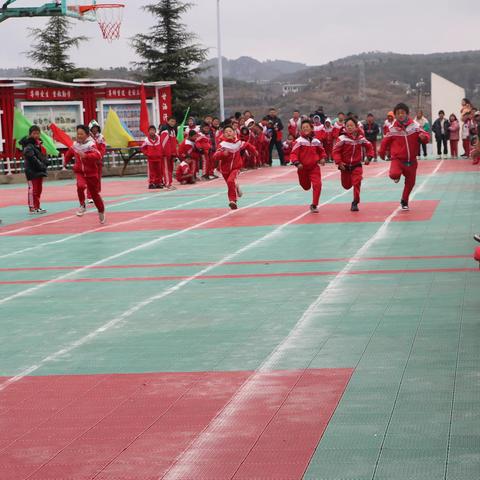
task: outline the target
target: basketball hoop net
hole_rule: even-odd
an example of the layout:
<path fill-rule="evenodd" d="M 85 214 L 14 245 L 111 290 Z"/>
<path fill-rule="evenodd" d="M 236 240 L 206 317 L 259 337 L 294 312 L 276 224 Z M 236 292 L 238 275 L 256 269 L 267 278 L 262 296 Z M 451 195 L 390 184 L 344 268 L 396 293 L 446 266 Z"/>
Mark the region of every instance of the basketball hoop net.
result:
<path fill-rule="evenodd" d="M 110 42 L 120 38 L 120 30 L 123 18 L 123 15 L 125 4 L 94 4 L 96 5 L 83 6 L 79 7 L 80 13 L 84 14 L 88 12 L 93 12 L 101 30 L 103 38 Z"/>

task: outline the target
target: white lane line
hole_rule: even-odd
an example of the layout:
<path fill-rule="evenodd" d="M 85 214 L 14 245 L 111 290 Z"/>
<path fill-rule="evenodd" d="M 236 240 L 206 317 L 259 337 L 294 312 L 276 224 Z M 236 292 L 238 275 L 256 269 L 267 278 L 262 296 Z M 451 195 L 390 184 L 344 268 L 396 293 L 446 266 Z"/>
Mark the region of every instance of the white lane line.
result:
<path fill-rule="evenodd" d="M 56 240 L 45 242 L 26 248 L 0 255 L 0 259 L 7 258 L 42 248 L 48 246 L 64 243 L 91 233 L 108 230 L 109 227 L 114 227 L 134 223 L 149 217 L 158 215 L 170 211 L 175 210 L 219 196 L 223 195 L 226 193 L 222 191 L 217 193 L 165 209 L 157 210 L 136 218 L 113 224 L 109 224 L 94 228 Z M 157 194 L 150 196 L 144 197 L 116 204 L 111 207 L 118 207 L 127 204 L 153 198 L 161 194 Z M 291 172 L 283 172 L 282 174 L 267 177 L 257 182 L 254 182 L 253 185 L 258 185 L 284 176 Z M 52 223 L 57 223 L 72 218 L 76 218 L 76 216 L 68 216 L 53 221 L 45 222 L 35 226 L 41 226 Z M 9 235 L 18 231 L 28 230 L 34 226 L 30 226 L 3 233 Z M 88 213 L 96 213 L 96 211 L 91 211 Z"/>
<path fill-rule="evenodd" d="M 319 296 L 310 305 L 305 311 L 286 337 L 275 348 L 259 367 L 245 382 L 234 395 L 230 401 L 177 459 L 175 463 L 162 478 L 166 480 L 173 480 L 183 478 L 195 478 L 194 469 L 197 461 L 201 460 L 206 451 L 219 447 L 226 433 L 230 431 L 234 423 L 237 412 L 241 411 L 244 404 L 255 395 L 256 391 L 264 386 L 265 374 L 270 373 L 281 360 L 285 358 L 285 354 L 293 349 L 307 335 L 311 323 L 319 309 L 331 292 L 335 293 L 341 285 L 345 277 L 360 260 L 373 244 L 386 236 L 388 228 L 393 219 L 400 211 L 399 206 L 384 222 L 379 228 L 357 251 L 345 266 L 329 283 Z M 436 168 L 422 183 L 415 193 L 421 192 L 427 183 L 438 171 L 441 167 L 443 160 Z M 412 200 L 415 194 L 411 196 Z"/>
<path fill-rule="evenodd" d="M 13 377 L 0 384 L 0 392 L 9 386 L 36 371 L 46 364 L 57 359 L 94 339 L 99 335 L 109 330 L 128 318 L 143 308 L 156 301 L 166 297 L 177 291 L 199 277 L 229 261 L 248 250 L 272 238 L 280 233 L 283 229 L 304 217 L 311 214 L 308 210 L 279 226 L 267 234 L 237 250 L 237 251 L 227 255 L 217 262 L 203 269 L 190 277 L 179 282 L 173 286 L 161 292 L 134 305 L 129 309 L 100 327 L 62 349 L 46 357 L 38 363 L 29 367 Z M 165 238 L 170 238 L 184 232 L 189 231 L 199 226 L 225 217 L 236 212 L 229 212 L 226 214 L 206 221 L 186 229 L 147 243 L 152 245 Z M 263 200 L 250 205 L 244 208 L 250 208 L 253 206 L 298 188 L 298 186 L 295 186 L 273 195 L 267 197 Z M 53 283 L 70 275 L 66 274 L 49 282 L 24 291 L 30 293 L 37 290 L 45 285 Z M 349 193 L 348 190 L 331 198 L 319 206 L 324 206 Z M 74 271 L 77 273 L 106 261 L 102 260 L 93 264 Z M 22 296 L 22 291 L 20 294 L 12 295 L 10 299 Z M 112 257 L 117 258 L 126 253 L 122 252 Z M 134 247 L 127 252 L 138 250 L 139 247 Z M 110 256 L 108 260 L 113 259 Z"/>
<path fill-rule="evenodd" d="M 76 215 L 69 215 L 55 220 L 48 220 L 44 222 L 34 224 L 3 232 L 0 230 L 0 236 L 9 236 L 13 234 L 42 227 L 48 225 L 59 223 L 69 219 L 77 218 Z M 109 210 L 115 208 L 129 204 L 147 200 L 154 199 L 160 196 L 167 196 L 176 192 L 177 191 L 166 191 L 162 192 L 152 193 L 147 196 L 131 199 L 118 203 L 109 204 Z M 259 183 L 263 183 L 272 179 L 275 179 L 287 175 L 283 171 L 282 174 L 268 177 L 266 179 L 262 179 Z M 190 186 L 180 189 L 183 191 L 194 189 L 195 185 Z M 86 214 L 96 213 L 96 210 L 88 210 Z M 221 182 L 219 178 L 218 181 L 211 183 L 216 183 Z M 245 173 L 253 172 L 252 170 Z M 253 183 L 257 184 L 257 182 Z"/>

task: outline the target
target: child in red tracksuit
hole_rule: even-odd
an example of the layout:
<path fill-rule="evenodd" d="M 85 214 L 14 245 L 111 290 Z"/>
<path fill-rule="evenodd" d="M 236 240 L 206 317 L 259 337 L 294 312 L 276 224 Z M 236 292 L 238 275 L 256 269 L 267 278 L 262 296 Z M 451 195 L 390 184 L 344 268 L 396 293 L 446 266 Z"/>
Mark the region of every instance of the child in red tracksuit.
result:
<path fill-rule="evenodd" d="M 186 159 L 181 161 L 176 170 L 176 178 L 179 183 L 183 185 L 190 184 L 195 184 L 195 178 L 193 168 L 193 162 L 191 158 L 187 157 Z"/>
<path fill-rule="evenodd" d="M 291 162 L 291 155 L 295 139 L 293 135 L 289 134 L 287 139 L 283 144 L 283 150 L 285 162 L 286 164 L 290 164 Z"/>
<path fill-rule="evenodd" d="M 403 103 L 399 103 L 394 109 L 395 121 L 382 141 L 379 152 L 379 156 L 384 160 L 388 151 L 391 157 L 390 171 L 389 176 L 397 184 L 400 180 L 402 174 L 405 178 L 405 185 L 401 200 L 401 208 L 404 210 L 409 210 L 409 196 L 414 187 L 416 180 L 416 174 L 418 163 L 416 158 L 419 150 L 419 143 L 425 144 L 429 142 L 430 138 L 429 134 L 422 129 L 408 117 L 409 113 L 409 107 Z"/>
<path fill-rule="evenodd" d="M 323 136 L 321 139 L 324 148 L 327 156 L 327 161 L 330 162 L 332 161 L 333 143 L 334 145 L 333 131 L 334 131 L 330 117 L 325 120 Z"/>
<path fill-rule="evenodd" d="M 358 205 L 360 202 L 360 194 L 361 184 L 363 177 L 363 171 L 362 162 L 365 156 L 367 157 L 365 164 L 369 164 L 374 154 L 373 146 L 361 133 L 358 127 L 355 119 L 350 117 L 345 121 L 345 132 L 341 134 L 333 150 L 333 158 L 341 173 L 341 182 L 344 189 L 349 190 L 353 185 L 354 194 L 353 201 L 351 205 L 351 211 L 359 211 Z"/>
<path fill-rule="evenodd" d="M 145 139 L 141 149 L 142 153 L 147 157 L 148 165 L 148 169 L 149 189 L 159 189 L 164 188 L 163 177 L 163 150 L 160 136 L 157 135 L 156 131 L 156 127 L 152 125 L 148 130 L 148 135 Z"/>
<path fill-rule="evenodd" d="M 233 210 L 237 210 L 237 199 L 241 197 L 242 193 L 238 183 L 238 176 L 243 165 L 242 154 L 243 151 L 248 151 L 251 155 L 256 156 L 257 152 L 256 148 L 250 143 L 240 141 L 237 137 L 235 131 L 232 126 L 226 126 L 223 131 L 223 137 L 218 149 L 214 156 L 214 161 L 218 163 L 218 168 L 227 184 L 228 189 L 229 207 Z"/>
<path fill-rule="evenodd" d="M 160 132 L 160 136 L 163 152 L 162 170 L 163 172 L 163 183 L 167 189 L 171 190 L 176 188 L 172 185 L 173 179 L 173 173 L 175 161 L 177 157 L 178 144 L 177 139 L 176 118 L 171 116 L 167 119 L 167 124 L 162 127 Z"/>
<path fill-rule="evenodd" d="M 472 162 L 473 165 L 476 165 L 480 163 L 480 144 L 478 136 L 474 136 L 471 142 L 471 146 L 470 155 L 473 161 Z"/>
<path fill-rule="evenodd" d="M 296 166 L 300 184 L 303 189 L 307 191 L 312 187 L 313 193 L 313 200 L 309 210 L 313 213 L 319 213 L 318 206 L 322 187 L 320 165 L 324 165 L 326 156 L 321 141 L 315 138 L 312 121 L 308 120 L 303 120 L 301 127 L 301 136 L 295 141 L 290 158 L 292 163 Z"/>
<path fill-rule="evenodd" d="M 80 217 L 85 214 L 86 208 L 86 203 L 85 190 L 88 188 L 99 214 L 99 219 L 101 224 L 105 224 L 105 208 L 103 200 L 100 194 L 99 167 L 102 158 L 94 140 L 90 136 L 90 132 L 88 127 L 84 125 L 77 125 L 77 138 L 72 147 L 71 146 L 65 155 L 65 166 L 74 159 L 75 161 L 73 169 L 76 174 L 77 184 L 77 191 L 80 207 L 76 215 Z"/>
<path fill-rule="evenodd" d="M 103 135 L 102 135 L 100 126 L 96 120 L 92 120 L 88 126 L 90 130 L 90 135 L 94 140 L 98 149 L 101 154 L 101 160 L 98 166 L 99 180 L 99 192 L 101 192 L 103 168 L 103 159 L 106 153 L 107 149 L 107 145 Z M 90 192 L 87 188 L 87 204 L 94 204 Z"/>
<path fill-rule="evenodd" d="M 197 149 L 195 144 L 198 137 L 199 133 L 192 129 L 184 140 L 178 147 L 178 155 L 180 160 L 185 160 L 188 158 L 192 158 L 192 170 L 194 175 L 194 179 L 197 180 L 198 164 L 201 158 L 200 153 Z"/>

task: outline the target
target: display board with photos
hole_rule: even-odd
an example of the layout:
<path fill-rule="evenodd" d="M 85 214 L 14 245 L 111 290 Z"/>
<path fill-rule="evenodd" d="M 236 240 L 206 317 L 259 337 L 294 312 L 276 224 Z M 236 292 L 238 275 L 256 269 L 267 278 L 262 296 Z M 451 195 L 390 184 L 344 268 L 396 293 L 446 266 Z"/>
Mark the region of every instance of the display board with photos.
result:
<path fill-rule="evenodd" d="M 133 138 L 138 141 L 144 140 L 145 135 L 140 130 L 140 101 L 134 100 L 113 100 L 109 101 L 100 102 L 101 106 L 100 110 L 101 114 L 101 124 L 104 125 L 111 107 L 115 111 L 120 119 L 132 134 Z M 155 115 L 153 100 L 147 100 L 147 106 L 151 125 L 152 124 L 156 124 L 157 115 Z"/>
<path fill-rule="evenodd" d="M 35 125 L 39 126 L 41 130 L 49 135 L 52 134 L 49 127 L 51 123 L 54 123 L 74 139 L 76 132 L 76 126 L 83 123 L 83 106 L 82 102 L 25 102 L 20 105 L 24 116 Z M 56 145 L 60 147 L 64 146 L 60 144 Z"/>

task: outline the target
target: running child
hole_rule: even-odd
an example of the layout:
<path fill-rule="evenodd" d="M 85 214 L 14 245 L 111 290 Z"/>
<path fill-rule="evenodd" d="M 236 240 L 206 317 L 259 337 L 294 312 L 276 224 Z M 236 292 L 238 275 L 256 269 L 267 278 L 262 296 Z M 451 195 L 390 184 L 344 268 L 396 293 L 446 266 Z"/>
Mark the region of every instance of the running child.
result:
<path fill-rule="evenodd" d="M 104 203 L 99 191 L 100 187 L 99 174 L 99 165 L 101 161 L 101 154 L 96 145 L 94 140 L 90 135 L 90 131 L 88 127 L 84 125 L 77 125 L 77 137 L 72 147 L 69 148 L 65 155 L 65 166 L 73 160 L 75 161 L 73 169 L 76 175 L 77 185 L 77 191 L 80 207 L 76 215 L 80 217 L 84 215 L 86 211 L 86 202 L 85 191 L 88 187 L 95 205 L 98 211 L 100 223 L 104 224 L 106 220 Z"/>
<path fill-rule="evenodd" d="M 322 185 L 320 165 L 325 165 L 326 154 L 321 142 L 315 136 L 312 121 L 303 119 L 301 127 L 301 136 L 295 141 L 290 158 L 292 163 L 296 166 L 300 185 L 306 191 L 312 189 L 313 195 L 310 210 L 313 213 L 319 213 L 318 208 Z"/>
<path fill-rule="evenodd" d="M 333 149 L 333 158 L 341 173 L 341 182 L 344 189 L 348 190 L 353 187 L 353 201 L 351 205 L 351 211 L 355 212 L 359 211 L 361 183 L 363 178 L 363 171 L 362 162 L 366 155 L 365 165 L 368 165 L 374 155 L 374 149 L 372 145 L 364 136 L 358 127 L 355 118 L 349 117 L 345 123 L 345 132 L 339 138 Z"/>
<path fill-rule="evenodd" d="M 246 151 L 255 156 L 257 155 L 257 151 L 255 147 L 248 142 L 243 142 L 237 138 L 234 127 L 227 125 L 223 131 L 223 137 L 218 149 L 214 156 L 214 161 L 218 164 L 218 168 L 227 184 L 228 190 L 229 207 L 235 211 L 238 207 L 237 202 L 238 198 L 242 197 L 242 193 L 238 182 L 238 178 L 240 171 L 243 167 L 242 152 Z"/>
<path fill-rule="evenodd" d="M 101 192 L 101 188 L 103 169 L 103 159 L 106 153 L 107 149 L 107 145 L 103 135 L 102 135 L 100 126 L 96 120 L 92 120 L 88 126 L 90 130 L 90 135 L 93 139 L 97 147 L 101 154 L 101 160 L 98 166 L 99 182 L 99 192 Z M 90 204 L 94 203 L 91 195 L 89 190 L 87 188 L 87 203 Z"/>
<path fill-rule="evenodd" d="M 29 212 L 31 215 L 47 213 L 47 210 L 41 208 L 41 196 L 43 188 L 43 179 L 48 176 L 47 169 L 49 162 L 47 157 L 47 153 L 41 142 L 41 129 L 36 125 L 32 125 L 29 130 L 29 136 L 22 139 L 20 142 L 24 159 L 24 165 L 25 173 L 28 183 L 28 196 Z"/>
<path fill-rule="evenodd" d="M 396 184 L 400 181 L 402 174 L 405 178 L 405 184 L 401 200 L 401 206 L 402 210 L 409 210 L 409 196 L 414 187 L 416 180 L 418 146 L 420 142 L 424 144 L 429 142 L 430 136 L 413 121 L 409 117 L 409 107 L 403 103 L 399 103 L 394 110 L 394 114 L 396 119 L 389 131 L 382 141 L 379 153 L 379 155 L 383 160 L 389 150 L 391 157 L 390 171 L 389 176 Z"/>
<path fill-rule="evenodd" d="M 160 189 L 164 188 L 163 177 L 164 176 L 163 169 L 163 157 L 164 153 L 160 136 L 157 133 L 156 126 L 151 125 L 148 130 L 148 135 L 145 139 L 141 149 L 142 153 L 147 157 L 148 165 L 148 189 Z"/>
<path fill-rule="evenodd" d="M 327 161 L 330 162 L 332 161 L 332 156 L 334 143 L 332 122 L 330 118 L 326 118 L 324 126 L 323 138 L 321 140 L 325 151 L 327 156 Z"/>

